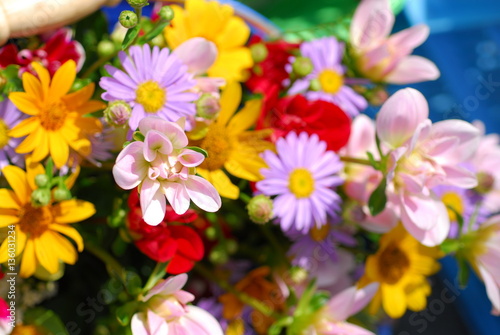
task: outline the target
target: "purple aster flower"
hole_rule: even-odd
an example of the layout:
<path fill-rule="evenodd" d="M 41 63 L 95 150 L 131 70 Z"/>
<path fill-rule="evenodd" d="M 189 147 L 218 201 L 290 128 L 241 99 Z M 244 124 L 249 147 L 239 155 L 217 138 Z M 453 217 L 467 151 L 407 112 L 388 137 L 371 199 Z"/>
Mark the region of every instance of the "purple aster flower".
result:
<path fill-rule="evenodd" d="M 194 103 L 198 98 L 198 94 L 188 92 L 196 86 L 196 82 L 187 71 L 188 67 L 166 48 L 161 49 L 156 46 L 152 49 L 147 43 L 143 47 L 137 46 L 130 47 L 128 56 L 125 52 L 120 52 L 119 57 L 124 71 L 109 65 L 105 67 L 112 77 L 103 77 L 99 84 L 106 92 L 102 94 L 102 98 L 107 101 L 123 100 L 132 106 L 132 113 L 128 124 L 132 130 L 137 129 L 140 120 L 147 116 L 156 115 L 174 123 L 183 116 L 187 118 L 196 114 L 196 107 Z M 192 125 L 188 124 L 186 128 L 188 131 Z"/>
<path fill-rule="evenodd" d="M 24 119 L 27 115 L 21 112 L 7 99 L 6 99 L 0 103 L 0 172 L 6 166 L 12 164 L 22 167 L 24 167 L 25 156 L 15 152 L 15 148 L 21 143 L 24 138 L 14 138 L 8 136 L 8 131 L 11 129 Z"/>
<path fill-rule="evenodd" d="M 364 97 L 355 92 L 351 87 L 345 85 L 345 67 L 341 64 L 344 51 L 344 44 L 339 42 L 333 37 L 327 37 L 308 42 L 302 43 L 300 48 L 302 56 L 310 59 L 314 68 L 311 73 L 303 78 L 299 79 L 293 84 L 288 93 L 291 95 L 300 93 L 304 93 L 305 97 L 310 101 L 323 100 L 336 104 L 352 117 L 357 115 L 366 108 L 368 104 Z M 291 65 L 287 68 L 291 71 Z"/>
<path fill-rule="evenodd" d="M 482 205 L 481 207 L 482 197 L 472 190 L 465 189 L 454 186 L 437 186 L 432 189 L 443 202 L 447 206 L 451 224 L 448 236 L 450 238 L 456 238 L 460 236 L 459 226 L 457 218 L 457 212 L 463 219 L 462 233 L 469 231 L 469 223 L 471 218 L 476 210 L 477 205 L 479 205 L 474 224 L 471 228 L 472 230 L 476 230 L 488 217 L 491 213 Z"/>
<path fill-rule="evenodd" d="M 314 226 L 319 228 L 327 222 L 327 215 L 336 216 L 336 212 L 340 210 L 341 197 L 332 189 L 344 182 L 337 174 L 342 167 L 339 157 L 332 151 L 326 151 L 327 146 L 315 133 L 311 136 L 304 132 L 297 136 L 296 132 L 291 132 L 284 138 L 280 138 L 276 143 L 277 154 L 268 150 L 261 155 L 270 168 L 261 170 L 264 180 L 257 182 L 256 186 L 259 191 L 268 196 L 277 196 L 274 200 L 274 211 L 284 232 L 293 229 L 306 233 Z"/>

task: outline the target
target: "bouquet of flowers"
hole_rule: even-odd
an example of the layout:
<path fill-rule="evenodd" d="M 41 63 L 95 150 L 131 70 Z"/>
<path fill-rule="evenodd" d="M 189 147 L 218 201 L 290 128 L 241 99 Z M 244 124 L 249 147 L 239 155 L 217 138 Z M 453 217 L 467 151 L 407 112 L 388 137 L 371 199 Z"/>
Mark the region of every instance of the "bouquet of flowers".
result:
<path fill-rule="evenodd" d="M 439 259 L 450 254 L 458 260 L 460 284 L 465 285 L 471 268 L 484 283 L 494 313 L 500 313 L 500 217 L 493 214 L 500 212 L 500 143 L 497 135 L 486 135 L 482 124 L 449 119 L 432 124 L 426 99 L 419 91 L 408 87 L 388 95 L 387 84 L 402 85 L 437 79 L 441 73 L 430 60 L 411 54 L 430 34 L 427 26 L 419 25 L 391 34 L 395 18 L 387 0 L 362 0 L 352 15 L 305 39 L 286 40 L 282 34 L 260 34 L 229 5 L 212 0 L 188 0 L 177 3 L 126 0 L 131 8 L 122 12 L 110 35 L 101 11 L 68 27 L 10 40 L 0 50 L 0 256 L 2 284 L 0 291 L 0 334 L 180 334 L 371 335 L 381 320 L 425 309 L 431 288 L 428 278 L 440 269 Z M 374 120 L 363 113 L 369 105 L 381 107 Z M 145 6 L 154 7 L 151 17 L 142 15 Z"/>

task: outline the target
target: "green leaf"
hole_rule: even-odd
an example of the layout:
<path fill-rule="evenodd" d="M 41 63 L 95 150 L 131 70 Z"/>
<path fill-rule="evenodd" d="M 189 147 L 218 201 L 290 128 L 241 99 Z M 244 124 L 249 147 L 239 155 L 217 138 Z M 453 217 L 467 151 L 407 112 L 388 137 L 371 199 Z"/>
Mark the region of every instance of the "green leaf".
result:
<path fill-rule="evenodd" d="M 310 307 L 312 311 L 316 311 L 323 307 L 328 301 L 330 299 L 330 295 L 326 292 L 319 291 L 321 292 L 316 292 L 312 298 L 310 303 Z"/>
<path fill-rule="evenodd" d="M 116 309 L 116 316 L 119 322 L 122 326 L 126 326 L 130 324 L 131 319 L 133 315 L 136 311 L 139 304 L 140 303 L 136 301 L 132 301 L 125 304 L 125 305 L 121 306 Z"/>
<path fill-rule="evenodd" d="M 186 148 L 200 153 L 204 155 L 206 159 L 208 156 L 208 152 L 205 150 L 201 148 L 193 146 L 188 146 L 190 147 L 186 147 Z"/>
<path fill-rule="evenodd" d="M 128 292 L 133 296 L 138 295 L 142 290 L 142 281 L 139 275 L 134 272 L 128 271 L 127 271 L 125 275 L 125 285 Z"/>
<path fill-rule="evenodd" d="M 386 177 L 384 177 L 381 181 L 380 183 L 370 196 L 368 204 L 369 209 L 372 216 L 375 216 L 381 213 L 385 208 L 387 201 L 387 197 L 385 191 L 386 191 L 387 181 Z"/>
<path fill-rule="evenodd" d="M 135 131 L 133 134 L 133 138 L 134 140 L 143 142 L 145 140 L 145 136 L 139 131 Z"/>
<path fill-rule="evenodd" d="M 122 43 L 122 50 L 126 50 L 135 40 L 137 37 L 139 33 L 141 28 L 140 25 L 138 25 L 133 28 L 129 29 L 128 30 L 124 39 Z"/>
<path fill-rule="evenodd" d="M 375 159 L 373 154 L 371 152 L 367 152 L 368 159 L 373 168 L 377 169 L 375 170 L 380 170 L 380 162 Z"/>
<path fill-rule="evenodd" d="M 276 322 L 272 324 L 268 331 L 268 335 L 278 335 L 282 334 L 282 332 L 283 328 L 288 326 L 292 324 L 293 322 L 293 317 L 289 316 L 286 316 L 282 318 L 277 320 Z"/>
<path fill-rule="evenodd" d="M 166 21 L 162 21 L 157 25 L 145 35 L 140 39 L 141 44 L 142 43 L 146 43 L 152 40 L 160 34 L 162 33 L 166 26 L 167 27 L 168 26 L 170 22 Z"/>
<path fill-rule="evenodd" d="M 28 309 L 24 315 L 23 323 L 36 326 L 42 328 L 42 333 L 54 334 L 63 335 L 68 335 L 68 332 L 59 317 L 53 311 L 42 308 Z"/>
<path fill-rule="evenodd" d="M 49 181 L 51 181 L 53 177 L 53 171 L 54 165 L 53 161 L 51 157 L 50 156 L 47 160 L 45 171 L 46 171 L 46 174 L 49 179 Z"/>
<path fill-rule="evenodd" d="M 460 288 L 464 288 L 467 286 L 470 274 L 470 269 L 466 261 L 463 257 L 457 257 L 458 269 L 458 281 Z"/>
<path fill-rule="evenodd" d="M 461 245 L 460 241 L 451 239 L 446 239 L 440 246 L 441 251 L 442 251 L 447 254 L 453 253 L 459 250 Z"/>

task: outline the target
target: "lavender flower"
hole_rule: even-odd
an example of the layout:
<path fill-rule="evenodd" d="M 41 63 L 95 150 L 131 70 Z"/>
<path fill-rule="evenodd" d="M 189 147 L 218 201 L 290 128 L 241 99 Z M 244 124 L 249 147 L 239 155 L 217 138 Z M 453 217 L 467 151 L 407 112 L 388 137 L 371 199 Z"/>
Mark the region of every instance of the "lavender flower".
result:
<path fill-rule="evenodd" d="M 8 131 L 22 121 L 26 115 L 22 113 L 7 99 L 6 99 L 0 103 L 0 172 L 6 166 L 12 164 L 22 167 L 24 167 L 24 156 L 15 152 L 15 148 L 21 143 L 24 138 L 15 138 L 8 136 Z"/>

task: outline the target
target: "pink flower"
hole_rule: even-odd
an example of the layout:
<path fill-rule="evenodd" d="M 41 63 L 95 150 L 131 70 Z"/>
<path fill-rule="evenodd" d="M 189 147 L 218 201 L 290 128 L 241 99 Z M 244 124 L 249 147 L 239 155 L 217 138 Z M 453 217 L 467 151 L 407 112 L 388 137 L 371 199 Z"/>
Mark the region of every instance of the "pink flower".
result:
<path fill-rule="evenodd" d="M 312 335 L 373 335 L 373 333 L 360 327 L 344 321 L 349 317 L 359 312 L 374 296 L 378 289 L 379 283 L 373 283 L 363 288 L 359 289 L 354 286 L 346 289 L 333 297 L 330 300 L 319 312 L 315 319 L 315 323 L 306 330 L 305 334 Z"/>
<path fill-rule="evenodd" d="M 383 211 L 379 214 L 375 216 L 371 216 L 368 207 L 368 201 L 371 194 L 379 184 L 383 177 L 381 172 L 376 170 L 370 166 L 352 163 L 346 163 L 344 171 L 344 176 L 345 180 L 344 189 L 349 198 L 355 201 L 357 205 L 352 208 L 351 213 L 352 219 L 366 229 L 373 232 L 382 233 L 389 231 L 397 225 L 399 218 L 397 214 L 397 210 L 392 203 L 388 203 Z M 346 146 L 340 151 L 340 155 L 353 158 L 368 159 L 367 151 L 372 153 L 375 159 L 380 159 L 375 140 L 375 123 L 367 116 L 360 113 L 353 121 L 349 141 Z"/>
<path fill-rule="evenodd" d="M 500 165 L 500 138 L 498 134 L 493 134 L 485 135 L 484 123 L 475 120 L 474 124 L 479 130 L 482 136 L 478 148 L 470 162 L 478 176 L 479 190 L 485 196 L 483 201 L 483 203 L 487 210 L 493 213 L 500 212 L 500 169 L 498 168 Z"/>
<path fill-rule="evenodd" d="M 184 118 L 176 123 L 167 121 L 157 117 L 146 117 L 139 122 L 139 130 L 145 136 L 144 141 L 133 142 L 123 149 L 117 157 L 113 172 L 116 183 L 123 189 L 132 189 L 139 186 L 141 207 L 144 221 L 151 225 L 157 225 L 163 220 L 166 210 L 166 198 L 177 214 L 183 214 L 188 210 L 191 200 L 200 208 L 209 212 L 216 212 L 221 206 L 221 199 L 214 187 L 207 180 L 195 175 L 195 167 L 201 164 L 205 158 L 203 154 L 187 148 L 188 140 L 183 128 Z"/>
<path fill-rule="evenodd" d="M 366 77 L 376 82 L 386 82 L 396 84 L 405 84 L 438 79 L 440 73 L 435 64 L 423 57 L 410 55 L 416 47 L 422 44 L 427 38 L 429 34 L 429 28 L 425 25 L 419 25 L 401 31 L 389 37 L 394 24 L 394 15 L 390 8 L 388 0 L 363 0 L 355 12 L 351 26 L 351 44 L 357 59 L 358 70 Z"/>
<path fill-rule="evenodd" d="M 201 37 L 195 37 L 186 41 L 177 47 L 173 52 L 184 64 L 188 66 L 188 73 L 192 74 L 197 82 L 196 88 L 197 92 L 218 94 L 220 87 L 226 84 L 225 80 L 222 78 L 212 78 L 204 76 L 217 58 L 218 54 L 216 44 Z"/>
<path fill-rule="evenodd" d="M 1 298 L 0 299 L 0 335 L 5 335 L 10 334 L 13 328 L 10 323 L 9 316 L 10 316 L 10 312 L 8 310 L 9 306 L 6 301 Z"/>
<path fill-rule="evenodd" d="M 137 313 L 132 317 L 131 326 L 133 335 L 165 335 L 172 334 L 195 335 L 223 335 L 222 330 L 218 322 L 210 313 L 196 306 L 186 305 L 195 299 L 191 293 L 181 290 L 187 281 L 187 274 L 181 274 L 160 282 L 154 287 L 150 291 L 142 300 L 145 304 L 147 308 L 145 311 Z"/>
<path fill-rule="evenodd" d="M 471 158 L 479 145 L 479 131 L 472 125 L 462 120 L 446 120 L 432 124 L 428 117 L 428 104 L 421 93 L 408 87 L 397 92 L 385 102 L 376 118 L 377 134 L 383 145 L 390 150 L 388 181 L 388 196 L 390 201 L 400 209 L 402 222 L 407 231 L 426 246 L 434 246 L 440 244 L 448 235 L 450 222 L 446 207 L 431 190 L 436 185 L 450 185 L 467 189 L 475 187 L 478 182 L 474 174 L 459 165 Z"/>

